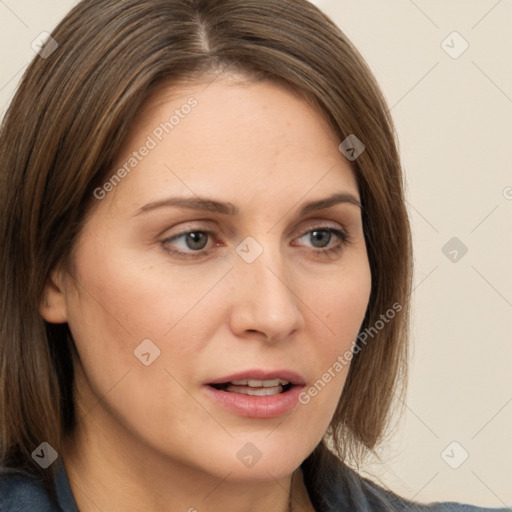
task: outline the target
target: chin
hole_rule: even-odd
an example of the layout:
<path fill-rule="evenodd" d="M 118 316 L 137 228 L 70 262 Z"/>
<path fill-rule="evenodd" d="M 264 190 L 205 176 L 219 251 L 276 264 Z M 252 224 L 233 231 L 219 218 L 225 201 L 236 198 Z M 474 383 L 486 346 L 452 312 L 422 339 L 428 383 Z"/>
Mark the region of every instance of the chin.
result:
<path fill-rule="evenodd" d="M 297 432 L 296 436 L 288 432 L 277 433 L 284 425 L 273 431 L 265 431 L 253 433 L 243 436 L 243 439 L 236 443 L 235 460 L 231 459 L 231 471 L 230 480 L 247 481 L 270 481 L 288 476 L 299 467 L 320 441 L 321 435 L 309 440 L 305 438 L 304 432 Z"/>
<path fill-rule="evenodd" d="M 216 448 L 212 450 L 212 446 L 206 447 L 204 451 L 195 454 L 192 465 L 213 476 L 222 480 L 241 483 L 260 482 L 272 482 L 288 476 L 300 466 L 305 458 L 309 455 L 316 445 L 310 444 L 306 446 L 293 439 L 286 443 L 280 442 L 282 436 L 277 436 L 272 443 L 265 436 L 273 437 L 266 431 L 244 435 L 242 440 L 231 439 L 229 443 L 215 443 Z"/>

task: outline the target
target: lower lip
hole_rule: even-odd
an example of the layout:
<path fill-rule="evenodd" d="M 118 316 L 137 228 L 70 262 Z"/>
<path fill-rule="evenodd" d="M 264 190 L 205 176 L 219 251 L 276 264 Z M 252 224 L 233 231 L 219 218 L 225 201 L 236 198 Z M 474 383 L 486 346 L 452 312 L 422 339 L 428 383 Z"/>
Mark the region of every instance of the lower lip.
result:
<path fill-rule="evenodd" d="M 218 390 L 211 386 L 207 385 L 205 389 L 206 394 L 222 407 L 238 415 L 253 418 L 273 418 L 278 417 L 290 412 L 298 404 L 298 397 L 304 386 L 293 386 L 287 391 L 275 395 L 265 396 L 256 396 L 233 392 L 229 392 Z"/>

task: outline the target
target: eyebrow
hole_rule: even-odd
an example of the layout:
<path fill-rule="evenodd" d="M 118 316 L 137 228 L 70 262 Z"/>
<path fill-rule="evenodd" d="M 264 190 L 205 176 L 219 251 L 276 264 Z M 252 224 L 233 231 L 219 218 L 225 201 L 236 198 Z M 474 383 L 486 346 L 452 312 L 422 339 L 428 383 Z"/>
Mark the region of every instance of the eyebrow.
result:
<path fill-rule="evenodd" d="M 227 215 L 234 216 L 239 213 L 239 209 L 231 203 L 227 202 L 221 202 L 213 199 L 202 197 L 172 197 L 162 200 L 149 203 L 139 209 L 134 216 L 163 207 L 179 207 L 188 209 L 205 211 Z M 314 211 L 326 209 L 341 203 L 351 204 L 362 209 L 360 201 L 351 193 L 344 192 L 342 193 L 336 193 L 326 198 L 309 202 L 303 205 L 298 212 L 299 217 Z"/>

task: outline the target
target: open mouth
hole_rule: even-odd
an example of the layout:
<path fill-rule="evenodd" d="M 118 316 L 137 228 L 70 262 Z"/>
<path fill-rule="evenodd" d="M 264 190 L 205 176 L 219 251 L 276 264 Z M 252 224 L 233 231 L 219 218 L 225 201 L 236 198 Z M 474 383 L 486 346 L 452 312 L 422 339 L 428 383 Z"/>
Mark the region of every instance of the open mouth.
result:
<path fill-rule="evenodd" d="M 266 370 L 255 368 L 224 376 L 205 383 L 205 392 L 216 404 L 234 414 L 244 417 L 262 419 L 269 419 L 279 417 L 290 412 L 299 402 L 299 394 L 305 386 L 305 382 L 301 375 L 288 369 L 280 369 Z"/>
<path fill-rule="evenodd" d="M 235 380 L 223 383 L 215 384 L 210 384 L 210 386 L 218 390 L 233 393 L 237 393 L 254 396 L 269 396 L 284 393 L 292 388 L 293 385 L 290 381 L 282 379 L 263 380 L 245 379 L 240 380 Z"/>

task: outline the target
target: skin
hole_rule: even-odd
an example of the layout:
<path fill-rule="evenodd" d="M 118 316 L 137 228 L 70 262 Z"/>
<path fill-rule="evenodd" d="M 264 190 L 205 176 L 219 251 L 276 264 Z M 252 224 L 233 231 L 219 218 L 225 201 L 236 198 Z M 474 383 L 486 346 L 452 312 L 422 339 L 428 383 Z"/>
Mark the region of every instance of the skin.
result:
<path fill-rule="evenodd" d="M 102 510 L 148 511 L 255 512 L 287 510 L 292 473 L 294 510 L 312 510 L 299 466 L 323 437 L 342 393 L 348 365 L 306 405 L 299 404 L 286 416 L 268 419 L 242 417 L 219 406 L 204 393 L 203 383 L 250 368 L 291 369 L 302 375 L 308 389 L 353 344 L 363 320 L 372 286 L 359 206 L 345 202 L 298 217 L 300 205 L 341 192 L 360 197 L 353 171 L 337 147 L 340 142 L 322 116 L 289 89 L 267 82 L 251 82 L 230 74 L 209 84 L 205 81 L 171 86 L 159 90 L 142 110 L 117 162 L 119 167 L 173 111 L 194 96 L 199 104 L 102 200 L 97 200 L 74 249 L 75 275 L 56 269 L 46 290 L 40 313 L 48 322 L 68 322 L 77 348 L 75 387 L 78 426 L 62 455 L 78 507 L 82 512 Z M 231 203 L 241 211 L 235 216 L 177 207 L 157 208 L 136 214 L 145 205 L 171 196 L 197 196 Z M 186 231 L 213 231 L 199 258 L 183 257 L 169 252 L 169 248 L 190 254 L 199 250 L 184 237 L 174 238 Z M 144 339 L 150 339 L 162 352 L 150 366 L 144 366 L 133 354 Z M 252 264 L 243 260 L 235 249 L 249 235 L 264 249 Z M 237 452 L 250 441 L 263 455 L 250 469 L 237 459 Z M 345 230 L 350 238 L 348 244 L 324 231 L 318 243 L 310 232 L 327 226 Z M 340 247 L 326 256 L 321 249 Z"/>

